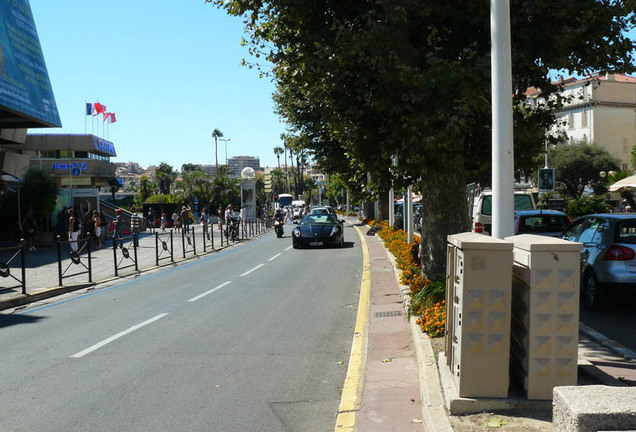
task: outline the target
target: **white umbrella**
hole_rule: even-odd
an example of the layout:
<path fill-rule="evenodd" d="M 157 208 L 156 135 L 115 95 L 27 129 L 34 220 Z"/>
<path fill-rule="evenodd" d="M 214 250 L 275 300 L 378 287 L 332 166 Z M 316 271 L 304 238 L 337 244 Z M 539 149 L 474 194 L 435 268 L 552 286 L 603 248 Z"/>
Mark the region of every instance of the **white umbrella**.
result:
<path fill-rule="evenodd" d="M 629 187 L 636 188 L 636 175 L 632 175 L 632 176 L 627 177 L 611 185 L 609 188 L 610 191 L 617 191 L 623 188 Z"/>

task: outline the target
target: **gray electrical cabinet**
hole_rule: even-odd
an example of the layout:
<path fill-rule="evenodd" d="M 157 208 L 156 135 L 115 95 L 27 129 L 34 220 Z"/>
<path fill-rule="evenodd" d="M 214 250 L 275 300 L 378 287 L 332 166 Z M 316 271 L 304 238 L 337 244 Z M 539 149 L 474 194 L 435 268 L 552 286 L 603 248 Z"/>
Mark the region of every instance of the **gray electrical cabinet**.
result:
<path fill-rule="evenodd" d="M 551 400 L 554 386 L 577 385 L 578 334 L 579 330 L 580 251 L 582 244 L 549 237 L 524 234 L 505 238 L 514 243 L 514 251 L 512 317 L 512 338 L 511 357 L 513 375 L 519 378 L 527 392 L 528 399 Z"/>
<path fill-rule="evenodd" d="M 450 368 L 460 397 L 493 397 L 504 398 L 508 396 L 509 378 L 511 308 L 511 289 L 513 254 L 513 243 L 476 233 L 468 232 L 448 236 L 446 320 L 446 349 L 447 361 Z"/>

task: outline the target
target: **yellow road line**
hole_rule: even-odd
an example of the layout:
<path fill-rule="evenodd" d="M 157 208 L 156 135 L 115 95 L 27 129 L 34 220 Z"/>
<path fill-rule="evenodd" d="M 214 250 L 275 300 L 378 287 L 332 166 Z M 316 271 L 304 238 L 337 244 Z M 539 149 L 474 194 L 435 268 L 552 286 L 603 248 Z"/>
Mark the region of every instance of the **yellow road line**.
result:
<path fill-rule="evenodd" d="M 358 310 L 348 368 L 343 388 L 334 431 L 339 432 L 350 432 L 355 430 L 358 412 L 360 408 L 360 399 L 362 395 L 362 391 L 367 351 L 371 284 L 371 272 L 370 257 L 366 240 L 359 228 L 355 227 L 361 241 L 363 254 L 363 269 Z"/>

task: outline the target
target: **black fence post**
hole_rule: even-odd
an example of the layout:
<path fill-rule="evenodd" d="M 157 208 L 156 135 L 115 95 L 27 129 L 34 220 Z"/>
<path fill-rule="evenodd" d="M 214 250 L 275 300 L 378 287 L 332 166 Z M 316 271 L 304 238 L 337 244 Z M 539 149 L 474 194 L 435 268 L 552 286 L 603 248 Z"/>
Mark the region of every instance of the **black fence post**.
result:
<path fill-rule="evenodd" d="M 93 283 L 92 278 L 92 261 L 91 257 L 92 241 L 92 235 L 89 234 L 88 241 L 88 253 L 87 251 L 88 257 L 88 273 L 89 277 L 88 279 L 89 283 Z"/>
<path fill-rule="evenodd" d="M 158 243 L 158 239 L 159 235 L 158 232 L 155 232 L 155 248 L 156 262 L 156 266 L 159 266 L 159 254 L 158 247 L 159 249 Z"/>
<path fill-rule="evenodd" d="M 62 283 L 62 266 L 61 245 L 61 236 L 57 235 L 57 242 L 58 262 L 58 278 L 59 285 L 57 286 L 63 286 Z"/>
<path fill-rule="evenodd" d="M 220 235 L 221 233 L 220 240 L 220 246 L 222 249 L 223 245 L 223 237 L 224 233 L 223 224 L 221 226 Z"/>
<path fill-rule="evenodd" d="M 193 224 L 190 228 L 190 232 L 192 236 L 192 243 L 193 249 L 193 253 L 196 257 L 196 243 L 195 228 Z M 203 236 L 205 236 L 205 233 L 203 233 Z"/>
<path fill-rule="evenodd" d="M 25 256 L 25 252 L 26 244 L 24 239 L 21 239 L 21 264 L 22 286 L 22 294 L 26 295 L 26 283 Z"/>
<path fill-rule="evenodd" d="M 117 255 L 117 250 L 118 242 L 117 238 L 116 233 L 114 233 L 113 238 L 113 254 L 114 270 L 114 274 L 116 278 L 118 275 Z"/>
<path fill-rule="evenodd" d="M 181 230 L 182 244 L 183 259 L 184 258 L 186 257 L 185 244 L 185 233 L 183 227 Z"/>
<path fill-rule="evenodd" d="M 134 255 L 135 267 L 135 271 L 139 271 L 138 266 L 138 255 L 137 251 L 138 245 L 138 238 L 139 234 L 135 231 L 133 234 L 133 247 Z"/>
<path fill-rule="evenodd" d="M 173 236 L 173 232 L 171 229 L 170 233 L 171 251 L 170 249 L 171 258 L 171 262 L 174 262 L 174 251 Z"/>

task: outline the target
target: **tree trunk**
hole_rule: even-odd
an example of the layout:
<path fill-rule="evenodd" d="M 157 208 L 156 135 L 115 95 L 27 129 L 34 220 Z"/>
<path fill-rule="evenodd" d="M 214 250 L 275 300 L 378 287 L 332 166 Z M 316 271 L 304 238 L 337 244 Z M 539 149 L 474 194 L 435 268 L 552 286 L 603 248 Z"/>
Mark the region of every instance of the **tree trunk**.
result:
<path fill-rule="evenodd" d="M 380 221 L 389 219 L 389 206 L 394 204 L 389 202 L 389 192 L 387 191 L 382 193 L 379 200 L 378 205 L 378 213 L 375 218 Z"/>
<path fill-rule="evenodd" d="M 423 271 L 426 276 L 431 278 L 440 273 L 446 274 L 446 255 L 447 235 L 469 231 L 470 227 L 466 194 L 466 186 L 462 169 L 464 163 L 462 154 L 458 151 L 451 155 L 445 155 L 453 161 L 439 166 L 457 167 L 457 169 L 449 168 L 442 172 L 422 172 L 422 240 L 419 253 Z"/>

